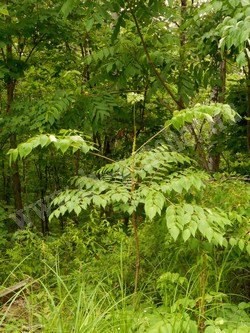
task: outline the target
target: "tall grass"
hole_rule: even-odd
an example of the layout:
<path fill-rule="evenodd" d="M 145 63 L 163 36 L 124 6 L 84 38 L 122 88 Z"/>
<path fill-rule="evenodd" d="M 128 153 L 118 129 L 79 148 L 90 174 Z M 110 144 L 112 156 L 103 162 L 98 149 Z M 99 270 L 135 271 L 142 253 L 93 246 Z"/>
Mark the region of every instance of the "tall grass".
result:
<path fill-rule="evenodd" d="M 114 270 L 110 269 L 113 264 L 110 260 L 110 267 L 103 267 L 103 272 L 97 275 L 93 262 L 82 264 L 80 268 L 69 275 L 62 270 L 59 256 L 56 256 L 54 262 L 45 259 L 41 261 L 43 275 L 36 279 L 36 289 L 32 280 L 27 287 L 17 291 L 12 297 L 1 306 L 0 323 L 0 333 L 22 333 L 26 332 L 33 333 L 41 332 L 48 333 L 165 333 L 196 333 L 201 332 L 246 333 L 250 332 L 250 320 L 247 315 L 248 303 L 243 301 L 238 305 L 230 303 L 230 297 L 219 290 L 225 284 L 224 279 L 230 267 L 229 255 L 225 255 L 219 264 L 216 263 L 216 256 L 205 265 L 200 263 L 197 256 L 197 264 L 190 266 L 185 277 L 174 273 L 176 267 L 172 265 L 167 266 L 170 274 L 166 274 L 166 279 L 154 286 L 152 282 L 156 274 L 155 270 L 159 269 L 159 262 L 156 267 L 151 267 L 152 275 L 148 274 L 139 290 L 136 307 L 133 306 L 133 300 L 132 289 L 127 288 L 123 258 L 123 250 L 122 245 L 117 253 L 118 265 L 114 282 Z M 20 277 L 20 264 L 13 269 L 4 282 L 5 286 L 12 285 L 14 276 Z M 200 279 L 204 271 L 206 267 L 207 280 L 202 284 Z M 99 261 L 97 267 L 101 270 L 101 266 Z M 158 299 L 154 296 L 158 293 Z M 106 260 L 104 265 L 108 265 Z"/>

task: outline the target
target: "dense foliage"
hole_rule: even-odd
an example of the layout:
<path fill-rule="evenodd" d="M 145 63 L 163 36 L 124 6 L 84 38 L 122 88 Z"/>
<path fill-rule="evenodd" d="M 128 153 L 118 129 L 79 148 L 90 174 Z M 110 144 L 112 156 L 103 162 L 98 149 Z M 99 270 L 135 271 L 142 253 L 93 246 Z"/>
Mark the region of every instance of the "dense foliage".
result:
<path fill-rule="evenodd" d="M 167 0 L 110 0 L 76 0 L 4 0 L 0 5 L 0 163 L 1 167 L 0 189 L 0 332 L 87 332 L 190 333 L 201 332 L 246 333 L 250 331 L 250 286 L 249 282 L 250 230 L 250 10 L 249 0 Z"/>

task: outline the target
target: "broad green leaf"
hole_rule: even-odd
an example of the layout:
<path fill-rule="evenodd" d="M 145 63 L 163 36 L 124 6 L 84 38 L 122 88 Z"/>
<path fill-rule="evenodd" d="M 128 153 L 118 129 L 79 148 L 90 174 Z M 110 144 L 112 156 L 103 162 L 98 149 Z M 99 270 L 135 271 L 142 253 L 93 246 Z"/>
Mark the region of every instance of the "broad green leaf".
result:
<path fill-rule="evenodd" d="M 189 224 L 189 230 L 190 230 L 193 237 L 195 237 L 196 232 L 198 227 L 198 225 L 193 219 Z"/>
<path fill-rule="evenodd" d="M 79 135 L 72 135 L 74 136 L 70 136 L 70 139 L 74 142 L 78 142 L 76 143 L 80 142 L 80 143 L 84 142 L 83 138 Z"/>
<path fill-rule="evenodd" d="M 94 22 L 93 16 L 91 19 L 90 17 L 89 21 L 88 19 L 85 25 L 86 27 L 86 31 L 88 32 L 92 29 Z"/>
<path fill-rule="evenodd" d="M 57 219 L 60 215 L 60 210 L 57 209 L 57 210 L 53 212 L 53 214 Z"/>
<path fill-rule="evenodd" d="M 177 117 L 172 118 L 172 125 L 178 130 L 183 126 L 185 121 L 184 121 L 183 117 L 179 116 L 175 116 Z"/>
<path fill-rule="evenodd" d="M 22 143 L 24 144 L 20 144 L 18 147 L 18 151 L 21 159 L 27 157 L 27 155 L 29 155 L 32 150 L 33 146 L 32 148 L 32 143 Z"/>
<path fill-rule="evenodd" d="M 86 210 L 88 206 L 87 202 L 82 202 L 80 206 L 82 210 Z"/>
<path fill-rule="evenodd" d="M 213 229 L 210 227 L 208 227 L 206 231 L 205 236 L 208 240 L 210 243 L 213 237 Z"/>
<path fill-rule="evenodd" d="M 190 213 L 185 213 L 183 216 L 184 224 L 188 224 L 191 220 L 192 217 Z"/>
<path fill-rule="evenodd" d="M 183 177 L 183 180 L 182 178 L 181 182 L 183 189 L 184 189 L 188 192 L 190 189 L 191 185 L 192 185 L 190 181 L 187 177 Z"/>
<path fill-rule="evenodd" d="M 41 135 L 40 137 L 40 141 L 41 147 L 43 147 L 47 145 L 50 141 L 49 137 L 45 135 Z"/>
<path fill-rule="evenodd" d="M 168 207 L 166 211 L 166 217 L 173 215 L 175 215 L 175 207 L 176 206 L 172 205 Z"/>
<path fill-rule="evenodd" d="M 68 16 L 72 11 L 74 7 L 78 2 L 79 1 L 73 0 L 66 0 L 66 1 L 63 5 L 61 9 L 61 11 L 64 17 L 67 18 Z"/>
<path fill-rule="evenodd" d="M 113 63 L 109 63 L 106 67 L 106 69 L 107 73 L 111 72 L 113 68 L 114 63 L 113 65 Z"/>
<path fill-rule="evenodd" d="M 242 239 L 241 238 L 238 242 L 238 246 L 241 251 L 244 249 L 245 245 L 245 241 Z"/>
<path fill-rule="evenodd" d="M 66 152 L 70 145 L 70 140 L 68 139 L 60 139 L 62 140 L 58 140 L 55 144 L 57 147 L 58 148 L 62 151 L 63 155 Z"/>
<path fill-rule="evenodd" d="M 250 245 L 249 243 L 246 247 L 246 250 L 249 255 L 250 255 Z"/>
<path fill-rule="evenodd" d="M 222 7 L 222 1 L 217 1 L 213 2 L 213 8 L 215 11 L 216 12 L 220 11 Z"/>
<path fill-rule="evenodd" d="M 247 61 L 245 54 L 245 52 L 240 52 L 237 56 L 236 61 L 239 66 L 243 66 L 246 65 Z"/>
<path fill-rule="evenodd" d="M 88 153 L 90 149 L 89 145 L 88 145 L 84 142 L 82 142 L 81 147 L 81 151 L 86 154 L 87 153 Z"/>
<path fill-rule="evenodd" d="M 191 233 L 189 229 L 185 229 L 182 234 L 182 237 L 185 243 L 190 237 L 191 235 Z"/>
<path fill-rule="evenodd" d="M 187 220 L 186 219 L 185 215 L 177 215 L 177 223 L 180 230 L 184 230 L 183 229 L 185 225 Z"/>
<path fill-rule="evenodd" d="M 216 232 L 214 232 L 213 239 L 214 241 L 215 239 L 216 244 L 218 244 L 222 246 L 223 246 L 223 237 L 220 233 Z"/>
<path fill-rule="evenodd" d="M 208 222 L 204 219 L 203 218 L 201 219 L 200 220 L 198 224 L 198 228 L 201 233 L 205 238 L 206 236 L 206 234 L 209 228 L 209 226 Z M 198 218 L 199 220 L 199 217 Z"/>
<path fill-rule="evenodd" d="M 176 215 L 166 215 L 166 223 L 168 228 L 170 229 L 175 225 L 176 221 Z"/>
<path fill-rule="evenodd" d="M 49 138 L 50 141 L 53 142 L 57 142 L 57 137 L 56 139 L 55 135 L 50 135 Z"/>
<path fill-rule="evenodd" d="M 243 302 L 242 302 L 238 304 L 238 308 L 242 310 L 247 309 L 249 309 L 250 307 L 250 303 L 248 302 L 249 303 Z"/>
<path fill-rule="evenodd" d="M 162 193 L 158 192 L 156 192 L 154 198 L 153 196 L 154 203 L 159 209 L 161 211 L 164 205 L 165 201 L 165 199 Z"/>
<path fill-rule="evenodd" d="M 35 148 L 39 146 L 41 144 L 40 139 L 39 137 L 34 137 L 36 138 L 32 139 L 31 144 L 32 142 L 32 147 Z"/>
<path fill-rule="evenodd" d="M 188 204 L 184 204 L 183 207 L 186 212 L 192 215 L 194 211 L 194 210 L 193 206 Z"/>
<path fill-rule="evenodd" d="M 217 329 L 212 326 L 207 326 L 205 330 L 205 333 L 221 333 L 223 332 L 219 329 Z"/>
<path fill-rule="evenodd" d="M 74 203 L 76 202 L 70 201 L 69 201 L 65 203 L 65 207 L 66 206 L 68 211 L 69 211 L 70 214 L 71 210 L 72 212 L 76 204 Z"/>
<path fill-rule="evenodd" d="M 107 198 L 106 200 L 105 196 L 100 196 L 99 203 L 102 208 L 105 208 L 107 205 Z"/>
<path fill-rule="evenodd" d="M 58 209 L 61 215 L 64 215 L 67 211 L 67 207 L 64 205 L 63 205 L 58 208 Z"/>
<path fill-rule="evenodd" d="M 100 207 L 101 205 L 101 197 L 98 195 L 94 195 L 92 198 L 93 204 L 94 204 Z"/>
<path fill-rule="evenodd" d="M 82 209 L 81 208 L 81 207 L 77 205 L 77 206 L 74 207 L 74 210 L 77 215 L 77 217 L 80 213 Z"/>
<path fill-rule="evenodd" d="M 201 179 L 194 177 L 192 177 L 192 184 L 195 188 L 199 190 L 203 187 L 204 187 L 204 184 Z"/>
<path fill-rule="evenodd" d="M 15 162 L 18 156 L 18 149 L 16 148 L 17 149 L 13 149 L 11 152 L 12 158 L 14 162 Z"/>
<path fill-rule="evenodd" d="M 113 33 L 111 38 L 111 42 L 114 43 L 117 38 L 118 35 L 120 31 L 120 28 L 125 26 L 126 22 L 125 24 L 125 17 L 126 13 L 127 12 L 123 11 L 116 22 L 115 28 L 113 29 Z"/>
<path fill-rule="evenodd" d="M 122 194 L 120 193 L 113 193 L 115 194 L 111 195 L 111 200 L 114 202 L 118 202 L 122 201 Z"/>
<path fill-rule="evenodd" d="M 154 218 L 157 212 L 157 210 L 155 206 L 152 206 L 147 209 L 147 210 L 145 209 L 146 214 L 150 219 L 151 220 Z"/>
<path fill-rule="evenodd" d="M 235 246 L 237 244 L 237 240 L 235 238 L 231 237 L 229 240 L 229 244 L 232 246 Z"/>
<path fill-rule="evenodd" d="M 172 185 L 172 189 L 176 192 L 180 194 L 182 193 L 183 189 L 181 182 L 177 180 L 178 181 L 174 181 L 171 185 Z"/>
<path fill-rule="evenodd" d="M 226 248 L 227 248 L 229 243 L 227 239 L 223 237 L 223 241 L 222 245 Z"/>
<path fill-rule="evenodd" d="M 180 233 L 180 231 L 178 227 L 174 226 L 170 229 L 169 230 L 170 234 L 175 241 L 176 241 Z"/>
<path fill-rule="evenodd" d="M 239 5 L 239 1 L 241 0 L 229 0 L 229 2 L 233 8 L 237 7 Z"/>

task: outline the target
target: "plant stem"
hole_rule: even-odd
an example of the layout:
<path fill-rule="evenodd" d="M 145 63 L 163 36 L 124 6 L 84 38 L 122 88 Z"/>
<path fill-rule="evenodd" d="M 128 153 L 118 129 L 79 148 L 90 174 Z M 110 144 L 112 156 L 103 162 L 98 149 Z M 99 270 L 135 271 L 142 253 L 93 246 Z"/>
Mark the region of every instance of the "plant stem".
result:
<path fill-rule="evenodd" d="M 133 11 L 134 10 L 130 8 L 130 12 L 134 21 L 139 37 L 140 37 L 143 48 L 149 64 L 154 73 L 163 87 L 170 96 L 180 110 L 185 108 L 184 104 L 175 97 L 174 94 L 169 87 L 164 81 L 154 64 L 152 60 L 148 50 L 143 36 L 137 19 Z"/>
<path fill-rule="evenodd" d="M 135 152 L 136 153 L 140 150 L 145 146 L 156 137 L 169 127 L 171 124 L 169 124 L 165 126 L 159 131 L 151 137 L 138 148 Z"/>
<path fill-rule="evenodd" d="M 205 295 L 206 291 L 207 273 L 207 257 L 206 253 L 203 253 L 202 256 L 203 268 L 200 277 L 200 281 L 201 295 L 199 307 L 199 315 L 198 322 L 199 330 L 200 332 L 204 332 L 205 328 Z"/>
<path fill-rule="evenodd" d="M 133 211 L 132 216 L 132 224 L 134 233 L 135 241 L 136 258 L 135 279 L 134 291 L 133 300 L 133 305 L 135 309 L 136 303 L 137 291 L 139 278 L 140 260 L 139 238 L 138 233 L 136 219 L 136 213 L 137 212 Z M 136 108 L 134 103 L 133 112 L 133 129 L 134 133 L 132 151 L 132 159 L 131 176 L 132 180 L 131 191 L 131 197 L 132 199 L 135 189 L 136 182 L 135 173 L 135 165 L 136 145 Z"/>
<path fill-rule="evenodd" d="M 136 220 L 136 215 L 134 211 L 132 214 L 132 223 L 134 232 L 135 242 L 136 256 L 136 260 L 135 279 L 134 291 L 133 300 L 133 305 L 135 309 L 136 303 L 137 291 L 139 278 L 140 260 L 140 256 L 139 239 L 137 227 Z"/>

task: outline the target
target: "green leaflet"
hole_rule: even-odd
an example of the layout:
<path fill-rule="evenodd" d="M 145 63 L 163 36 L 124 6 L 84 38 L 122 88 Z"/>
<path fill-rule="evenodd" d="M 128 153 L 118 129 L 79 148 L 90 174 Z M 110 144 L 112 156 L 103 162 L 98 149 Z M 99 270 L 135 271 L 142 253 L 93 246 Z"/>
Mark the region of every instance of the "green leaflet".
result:
<path fill-rule="evenodd" d="M 180 130 L 184 125 L 189 124 L 196 120 L 201 120 L 201 121 L 205 120 L 208 122 L 214 122 L 213 117 L 219 115 L 225 122 L 230 121 L 235 122 L 236 115 L 239 116 L 229 105 L 217 103 L 213 105 L 199 105 L 199 104 L 192 108 L 174 112 L 174 114 L 170 122 L 176 130 Z"/>
<path fill-rule="evenodd" d="M 33 150 L 39 146 L 42 148 L 46 147 L 52 144 L 64 154 L 68 149 L 69 147 L 73 148 L 73 152 L 79 149 L 86 154 L 90 150 L 94 149 L 91 143 L 87 142 L 81 135 L 60 135 L 56 137 L 55 135 L 47 135 L 43 134 L 34 137 L 28 140 L 27 142 L 19 144 L 16 149 L 10 149 L 8 153 L 10 157 L 10 163 L 15 162 L 18 156 L 22 159 L 27 157 Z"/>
<path fill-rule="evenodd" d="M 63 5 L 61 9 L 61 12 L 66 19 L 70 13 L 71 13 L 74 8 L 79 2 L 78 0 L 66 0 L 66 1 Z"/>
<path fill-rule="evenodd" d="M 165 201 L 165 199 L 163 195 L 159 192 L 150 190 L 145 199 L 145 210 L 146 216 L 148 216 L 151 221 L 156 215 L 157 214 L 161 215 L 161 212 L 163 208 Z"/>
<path fill-rule="evenodd" d="M 107 205 L 112 205 L 116 211 L 128 212 L 130 215 L 141 203 L 144 208 L 145 217 L 151 220 L 162 215 L 169 197 L 172 198 L 174 191 L 178 194 L 183 194 L 189 191 L 199 191 L 205 187 L 203 180 L 208 176 L 201 172 L 196 173 L 191 168 L 180 172 L 174 171 L 182 165 L 189 165 L 191 160 L 176 152 L 169 152 L 167 147 L 159 146 L 151 151 L 141 152 L 126 160 L 109 164 L 99 170 L 97 173 L 101 179 L 85 177 L 87 176 L 73 178 L 72 184 L 78 188 L 77 194 L 72 192 L 72 199 L 78 207 L 82 207 L 80 203 L 82 199 L 88 197 L 89 200 L 87 205 L 84 209 L 88 208 L 89 204 L 103 208 Z M 184 204 L 185 212 L 182 207 L 180 209 L 183 213 L 178 215 L 177 227 L 182 230 L 185 224 L 191 222 L 191 217 L 193 210 L 192 205 Z M 138 179 L 138 184 L 132 193 L 131 191 L 132 182 L 131 175 L 132 170 L 129 167 L 133 162 L 136 166 L 134 170 L 135 175 Z M 64 197 L 60 194 L 60 201 L 54 200 L 54 205 L 63 204 L 69 200 L 69 193 L 67 192 Z M 60 143 L 56 143 L 57 146 L 66 149 L 69 141 L 65 140 Z M 194 234 L 194 226 L 190 226 L 190 234 Z M 177 232 L 177 228 L 171 231 L 176 238 Z M 184 237 L 187 237 L 189 231 L 186 231 Z"/>
<path fill-rule="evenodd" d="M 207 210 L 199 206 L 195 205 L 190 205 L 186 204 L 182 205 L 169 206 L 166 211 L 166 225 L 172 238 L 175 240 L 178 238 L 179 234 L 182 234 L 183 241 L 187 241 L 191 236 L 195 237 L 198 229 L 201 236 L 205 238 L 211 243 L 222 246 L 227 246 L 227 242 L 224 237 L 225 231 L 225 227 L 231 224 L 231 221 L 223 214 L 219 210 L 215 211 Z M 243 243 L 240 244 L 243 250 Z"/>

